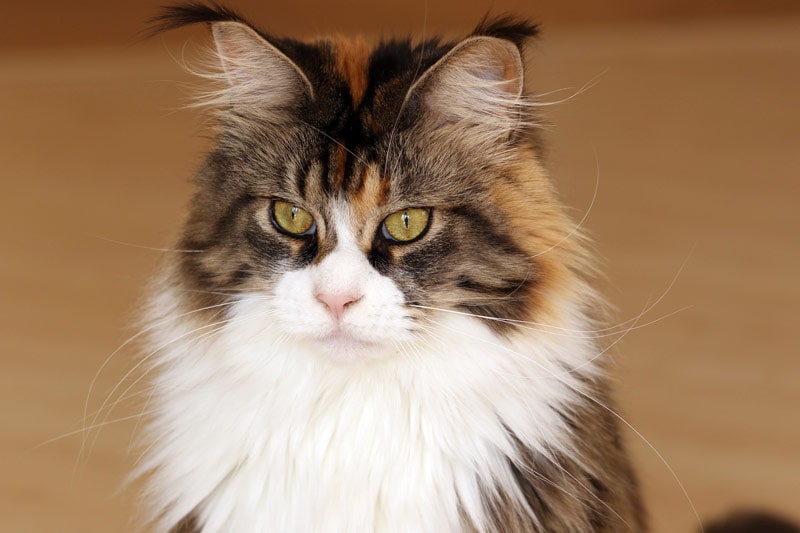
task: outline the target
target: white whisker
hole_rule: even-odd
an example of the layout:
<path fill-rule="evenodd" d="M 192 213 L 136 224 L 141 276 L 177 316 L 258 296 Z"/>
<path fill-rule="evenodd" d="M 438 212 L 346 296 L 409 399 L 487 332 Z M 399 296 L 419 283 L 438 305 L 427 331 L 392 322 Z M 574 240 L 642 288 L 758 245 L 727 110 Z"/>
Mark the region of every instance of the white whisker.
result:
<path fill-rule="evenodd" d="M 389 166 L 390 155 L 397 128 L 398 126 L 407 102 L 407 96 L 401 103 L 389 134 L 382 172 L 386 176 Z M 423 27 L 419 46 L 420 50 L 418 60 L 413 75 L 411 79 L 415 81 L 420 73 L 425 54 L 426 36 L 428 17 L 428 0 L 424 0 L 424 6 Z"/>
<path fill-rule="evenodd" d="M 40 443 L 33 447 L 32 451 L 48 445 L 70 437 L 84 433 L 91 430 L 100 429 L 106 426 L 135 419 L 141 416 L 140 414 L 135 414 L 111 420 L 103 420 L 102 422 L 82 427 L 78 429 L 64 433 Z"/>
<path fill-rule="evenodd" d="M 116 406 L 123 401 L 128 392 L 134 387 L 146 376 L 147 371 L 135 379 L 120 395 L 112 404 L 108 403 L 122 384 L 144 365 L 148 363 L 155 355 L 172 344 L 190 336 L 199 331 L 205 330 L 209 328 L 214 328 L 192 338 L 192 342 L 211 336 L 215 335 L 223 331 L 232 324 L 254 318 L 253 316 L 247 316 L 234 319 L 226 319 L 201 326 L 184 333 L 160 345 L 140 359 L 118 382 L 116 386 L 107 395 L 92 421 L 92 426 L 96 426 L 99 413 L 107 408 L 106 419 Z M 90 456 L 97 439 L 97 433 L 89 450 L 88 454 Z M 258 314 L 255 318 L 262 318 Z M 154 368 L 151 367 L 148 372 Z"/>
<path fill-rule="evenodd" d="M 106 358 L 97 371 L 91 381 L 84 404 L 83 422 L 86 423 L 88 408 L 94 388 L 99 377 L 115 356 L 128 345 L 144 335 L 160 327 L 169 322 L 173 322 L 194 314 L 212 309 L 216 309 L 231 305 L 231 303 L 223 303 L 192 310 L 175 316 L 169 316 L 164 318 L 149 325 L 127 339 L 120 345 Z M 82 441 L 79 453 L 79 460 L 83 453 L 83 449 L 86 443 L 85 437 Z"/>
<path fill-rule="evenodd" d="M 529 257 L 532 259 L 541 256 L 551 251 L 570 239 L 578 233 L 589 216 L 595 204 L 598 195 L 600 183 L 600 178 L 599 159 L 595 151 L 596 173 L 595 185 L 592 197 L 590 203 L 581 219 L 579 221 L 568 234 L 562 237 L 561 239 L 544 250 Z"/>
<path fill-rule="evenodd" d="M 672 467 L 657 448 L 638 430 L 622 416 L 613 409 L 585 393 L 581 391 L 576 391 L 589 400 L 605 410 L 620 421 L 640 439 L 656 456 L 659 460 L 667 469 L 679 487 L 689 505 L 693 512 L 701 533 L 704 531 L 702 521 L 698 512 L 686 488 Z"/>
<path fill-rule="evenodd" d="M 580 330 L 562 327 L 549 324 L 496 317 L 445 308 L 409 304 L 410 307 L 467 316 L 489 321 L 498 322 L 515 326 L 519 328 L 544 333 L 550 335 L 586 339 L 598 339 L 626 334 L 633 330 L 644 328 L 668 318 L 692 307 L 688 306 L 674 310 L 640 325 L 633 327 L 625 326 L 631 323 L 635 324 L 647 313 L 652 309 L 652 305 L 647 308 L 634 317 L 612 327 L 593 330 Z"/>
<path fill-rule="evenodd" d="M 192 254 L 197 253 L 203 253 L 207 250 L 195 249 L 181 249 L 157 247 L 150 246 L 118 240 L 95 234 L 83 232 L 84 234 L 90 237 L 116 244 L 134 248 L 160 252 L 177 253 L 181 254 L 182 253 Z"/>

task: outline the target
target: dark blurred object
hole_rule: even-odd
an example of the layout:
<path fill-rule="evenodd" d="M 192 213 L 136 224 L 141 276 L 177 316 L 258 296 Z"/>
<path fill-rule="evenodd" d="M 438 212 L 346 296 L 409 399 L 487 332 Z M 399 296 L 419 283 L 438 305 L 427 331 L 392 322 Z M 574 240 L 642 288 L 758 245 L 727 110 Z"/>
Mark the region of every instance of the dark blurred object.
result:
<path fill-rule="evenodd" d="M 709 526 L 705 527 L 705 533 L 800 533 L 800 527 L 785 520 L 777 516 L 763 512 L 755 512 L 737 511 L 729 516 L 718 521 L 713 522 Z"/>

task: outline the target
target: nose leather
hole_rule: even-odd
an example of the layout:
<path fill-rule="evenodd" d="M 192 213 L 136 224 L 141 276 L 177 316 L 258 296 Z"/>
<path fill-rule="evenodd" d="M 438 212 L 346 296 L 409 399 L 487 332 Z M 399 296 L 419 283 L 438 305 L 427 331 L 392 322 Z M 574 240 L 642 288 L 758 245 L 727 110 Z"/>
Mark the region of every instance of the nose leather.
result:
<path fill-rule="evenodd" d="M 361 299 L 361 295 L 347 292 L 343 293 L 328 293 L 322 292 L 315 295 L 317 299 L 325 305 L 334 316 L 337 321 L 340 320 L 347 307 Z"/>

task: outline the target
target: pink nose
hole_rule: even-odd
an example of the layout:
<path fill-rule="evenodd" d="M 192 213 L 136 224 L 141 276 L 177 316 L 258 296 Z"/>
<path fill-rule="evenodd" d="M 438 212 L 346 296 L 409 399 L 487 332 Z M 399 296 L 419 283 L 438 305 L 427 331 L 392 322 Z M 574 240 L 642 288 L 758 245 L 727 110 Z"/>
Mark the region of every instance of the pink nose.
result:
<path fill-rule="evenodd" d="M 315 295 L 319 301 L 326 305 L 337 321 L 340 320 L 346 308 L 351 304 L 356 302 L 361 299 L 361 295 L 346 292 L 344 293 L 327 293 L 323 292 Z"/>

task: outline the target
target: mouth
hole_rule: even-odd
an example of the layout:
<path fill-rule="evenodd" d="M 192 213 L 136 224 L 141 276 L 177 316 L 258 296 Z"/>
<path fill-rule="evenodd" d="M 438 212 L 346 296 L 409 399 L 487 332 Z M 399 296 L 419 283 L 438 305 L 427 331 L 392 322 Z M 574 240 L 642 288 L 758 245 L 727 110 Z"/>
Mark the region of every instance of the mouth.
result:
<path fill-rule="evenodd" d="M 379 344 L 369 341 L 367 341 L 340 329 L 337 329 L 332 332 L 319 338 L 317 342 L 319 345 L 333 361 L 343 363 L 350 362 L 361 359 L 366 359 L 374 357 L 379 349 Z"/>

